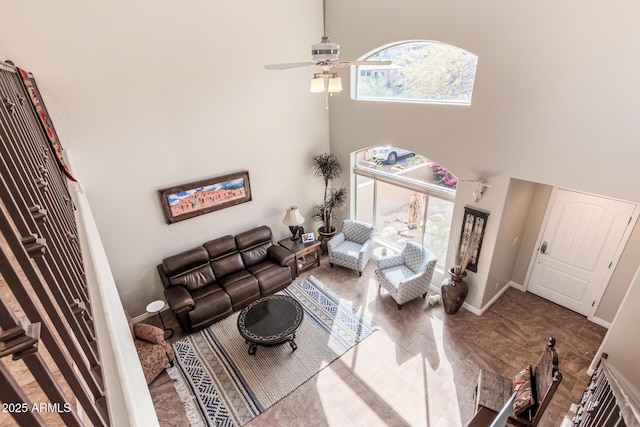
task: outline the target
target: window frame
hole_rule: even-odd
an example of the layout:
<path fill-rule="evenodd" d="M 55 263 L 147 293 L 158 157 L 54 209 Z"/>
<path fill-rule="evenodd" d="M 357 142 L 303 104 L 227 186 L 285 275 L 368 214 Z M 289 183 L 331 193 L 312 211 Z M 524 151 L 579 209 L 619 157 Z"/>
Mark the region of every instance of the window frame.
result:
<path fill-rule="evenodd" d="M 477 65 L 479 60 L 479 56 L 472 52 L 451 44 L 434 40 L 414 39 L 394 42 L 381 46 L 366 53 L 357 60 L 362 61 L 366 61 L 372 56 L 378 53 L 391 48 L 405 44 L 420 43 L 429 43 L 445 45 L 458 49 L 476 57 L 476 68 L 471 89 L 471 93 L 468 100 L 438 100 L 428 99 L 406 98 L 365 97 L 358 96 L 358 87 L 360 79 L 361 66 L 357 65 L 350 68 L 350 96 L 352 100 L 361 101 L 405 103 L 447 105 L 470 106 L 473 98 L 473 91 L 475 87 L 475 81 L 477 74 Z"/>
<path fill-rule="evenodd" d="M 430 196 L 450 202 L 455 205 L 456 189 L 448 188 L 434 184 L 428 183 L 405 177 L 391 174 L 387 172 L 367 167 L 354 164 L 352 168 L 352 173 L 354 177 L 354 183 L 357 189 L 357 176 L 362 176 L 373 180 L 373 223 L 376 224 L 377 188 L 378 182 L 389 184 L 404 189 L 417 192 L 426 196 L 425 202 L 423 207 L 422 222 L 421 244 L 424 244 Z M 446 267 L 441 266 L 439 262 L 435 269 L 439 276 L 444 276 Z M 391 242 L 386 242 L 382 244 L 400 251 L 401 247 Z M 358 205 L 358 192 L 354 191 L 354 207 Z M 353 218 L 357 219 L 355 213 Z"/>

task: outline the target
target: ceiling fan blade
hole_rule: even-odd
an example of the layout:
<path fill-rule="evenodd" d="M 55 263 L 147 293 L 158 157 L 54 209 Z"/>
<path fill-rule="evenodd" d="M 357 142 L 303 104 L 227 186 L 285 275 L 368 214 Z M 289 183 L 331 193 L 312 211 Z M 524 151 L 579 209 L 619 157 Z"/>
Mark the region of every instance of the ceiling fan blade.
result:
<path fill-rule="evenodd" d="M 353 65 L 357 66 L 360 65 L 383 66 L 392 64 L 391 63 L 391 61 L 335 61 L 334 66 L 340 67 L 344 66 Z"/>
<path fill-rule="evenodd" d="M 300 62 L 298 63 L 293 63 L 273 64 L 265 65 L 264 67 L 269 70 L 283 70 L 293 68 L 309 66 L 315 65 L 315 62 Z"/>

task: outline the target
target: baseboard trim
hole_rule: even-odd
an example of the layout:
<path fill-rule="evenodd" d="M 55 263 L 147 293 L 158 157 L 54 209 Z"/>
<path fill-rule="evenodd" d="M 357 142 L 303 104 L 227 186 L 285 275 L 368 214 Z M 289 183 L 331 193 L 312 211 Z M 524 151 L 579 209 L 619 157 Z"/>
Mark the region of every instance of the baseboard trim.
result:
<path fill-rule="evenodd" d="M 608 329 L 611 327 L 611 323 L 599 318 L 595 316 L 587 319 L 594 323 L 595 323 L 607 329 Z"/>
<path fill-rule="evenodd" d="M 481 315 L 492 306 L 509 287 L 511 282 L 510 282 L 503 286 L 502 288 L 492 299 L 479 310 Z"/>
<path fill-rule="evenodd" d="M 462 307 L 468 311 L 480 317 L 509 287 L 510 282 L 502 288 L 483 308 L 479 309 L 467 303 L 463 303 Z M 430 290 L 440 294 L 440 288 L 430 284 Z"/>
<path fill-rule="evenodd" d="M 480 310 L 473 306 L 465 302 L 461 307 L 472 313 L 478 316 L 480 316 L 483 314 L 483 310 Z"/>
<path fill-rule="evenodd" d="M 527 291 L 526 290 L 526 288 L 522 285 L 512 281 L 509 281 L 507 285 L 523 292 Z"/>
<path fill-rule="evenodd" d="M 143 321 L 151 317 L 157 313 L 152 313 L 146 312 L 142 314 L 133 318 L 132 319 L 133 323 L 138 323 Z M 164 305 L 166 306 L 159 312 L 163 312 L 169 309 L 168 305 Z"/>

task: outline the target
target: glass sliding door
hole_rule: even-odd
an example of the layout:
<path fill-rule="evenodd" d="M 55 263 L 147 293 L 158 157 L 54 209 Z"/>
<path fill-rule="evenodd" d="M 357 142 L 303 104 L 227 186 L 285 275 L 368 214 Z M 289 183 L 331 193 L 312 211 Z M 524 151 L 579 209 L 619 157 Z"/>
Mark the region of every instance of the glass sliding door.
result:
<path fill-rule="evenodd" d="M 444 271 L 449 238 L 453 212 L 454 202 L 448 201 L 430 195 L 427 210 L 427 220 L 425 225 L 423 245 L 438 256 L 438 260 L 437 267 Z"/>
<path fill-rule="evenodd" d="M 373 179 L 364 176 L 356 175 L 356 212 L 355 219 L 372 224 L 374 223 L 374 202 L 375 182 Z"/>
<path fill-rule="evenodd" d="M 372 165 L 357 157 L 353 171 L 356 183 L 355 196 L 356 200 L 355 219 L 375 224 L 375 236 L 374 253 L 376 257 L 389 255 L 400 251 L 406 242 L 413 241 L 425 246 L 439 258 L 432 282 L 437 283 L 446 276 L 446 260 L 454 203 L 457 178 L 441 166 L 428 160 L 420 161 L 423 156 L 415 156 L 416 161 L 407 160 L 401 165 Z"/>
<path fill-rule="evenodd" d="M 375 219 L 376 237 L 385 243 L 401 247 L 408 241 L 414 241 L 421 243 L 426 196 L 415 191 L 403 188 L 384 182 L 376 182 L 376 188 Z"/>

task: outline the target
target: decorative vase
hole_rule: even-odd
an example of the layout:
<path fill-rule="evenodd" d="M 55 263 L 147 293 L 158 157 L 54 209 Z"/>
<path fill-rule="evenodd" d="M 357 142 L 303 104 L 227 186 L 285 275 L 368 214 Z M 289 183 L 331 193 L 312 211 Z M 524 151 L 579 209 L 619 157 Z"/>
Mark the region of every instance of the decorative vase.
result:
<path fill-rule="evenodd" d="M 332 231 L 328 232 L 325 232 L 325 227 L 319 227 L 318 230 L 319 239 L 317 239 L 321 241 L 321 249 L 323 253 L 327 253 L 328 251 L 327 243 L 336 233 L 336 228 L 332 226 Z"/>
<path fill-rule="evenodd" d="M 467 274 L 465 270 L 460 276 L 453 273 L 453 268 L 448 270 L 450 277 L 443 280 L 441 287 L 441 293 L 444 309 L 447 314 L 455 314 L 462 306 L 468 293 L 468 286 L 463 279 Z"/>

